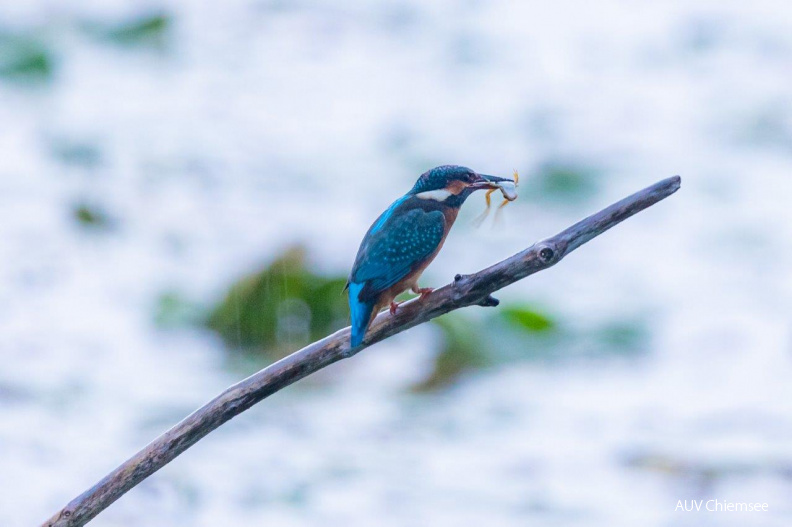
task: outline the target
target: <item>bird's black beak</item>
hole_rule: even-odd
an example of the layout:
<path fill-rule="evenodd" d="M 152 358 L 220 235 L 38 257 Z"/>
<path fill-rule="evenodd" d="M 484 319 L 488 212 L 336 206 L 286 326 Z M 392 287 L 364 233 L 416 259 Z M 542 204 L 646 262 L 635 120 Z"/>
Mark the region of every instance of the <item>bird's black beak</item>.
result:
<path fill-rule="evenodd" d="M 478 178 L 471 186 L 474 189 L 495 189 L 499 188 L 500 183 L 505 182 L 509 182 L 514 183 L 514 180 L 500 177 L 481 174 L 477 174 Z"/>

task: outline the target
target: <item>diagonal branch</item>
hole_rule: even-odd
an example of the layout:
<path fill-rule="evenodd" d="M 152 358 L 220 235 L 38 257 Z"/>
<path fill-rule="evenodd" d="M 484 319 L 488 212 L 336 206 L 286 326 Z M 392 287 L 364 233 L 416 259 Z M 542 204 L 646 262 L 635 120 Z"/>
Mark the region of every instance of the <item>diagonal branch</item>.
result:
<path fill-rule="evenodd" d="M 156 439 L 66 506 L 42 525 L 48 527 L 67 527 L 82 526 L 123 495 L 219 426 L 279 390 L 335 362 L 352 356 L 370 345 L 456 309 L 473 305 L 494 306 L 498 304 L 492 293 L 525 277 L 553 266 L 575 249 L 633 215 L 653 205 L 677 191 L 682 183 L 678 175 L 656 183 L 584 219 L 556 235 L 544 240 L 509 258 L 471 275 L 456 275 L 452 283 L 436 290 L 421 301 L 415 299 L 402 305 L 396 315 L 380 314 L 373 323 L 363 344 L 351 350 L 349 346 L 349 328 L 345 328 L 290 355 L 230 387 Z"/>

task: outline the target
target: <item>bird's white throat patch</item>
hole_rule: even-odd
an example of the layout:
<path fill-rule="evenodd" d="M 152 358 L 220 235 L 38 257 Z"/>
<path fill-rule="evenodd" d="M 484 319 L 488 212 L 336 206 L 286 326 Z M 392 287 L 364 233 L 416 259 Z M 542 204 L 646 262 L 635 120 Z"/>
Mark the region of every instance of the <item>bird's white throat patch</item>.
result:
<path fill-rule="evenodd" d="M 446 200 L 450 196 L 455 195 L 447 189 L 438 189 L 436 190 L 427 191 L 416 194 L 416 197 L 423 199 L 430 199 L 442 202 Z"/>

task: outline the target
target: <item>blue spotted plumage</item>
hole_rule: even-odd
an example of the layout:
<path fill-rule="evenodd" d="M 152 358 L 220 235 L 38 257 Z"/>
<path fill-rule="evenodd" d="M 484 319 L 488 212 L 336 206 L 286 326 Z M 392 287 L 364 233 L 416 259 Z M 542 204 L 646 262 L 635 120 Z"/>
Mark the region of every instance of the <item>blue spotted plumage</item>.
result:
<path fill-rule="evenodd" d="M 394 297 L 408 289 L 423 296 L 431 292 L 430 288 L 422 289 L 417 287 L 418 278 L 440 249 L 465 199 L 476 190 L 493 188 L 506 179 L 478 174 L 465 167 L 447 165 L 435 168 L 423 174 L 409 192 L 394 202 L 371 226 L 361 244 L 347 284 L 351 317 L 351 347 L 360 345 L 373 318 L 383 308 L 391 304 L 391 311 L 395 312 Z"/>

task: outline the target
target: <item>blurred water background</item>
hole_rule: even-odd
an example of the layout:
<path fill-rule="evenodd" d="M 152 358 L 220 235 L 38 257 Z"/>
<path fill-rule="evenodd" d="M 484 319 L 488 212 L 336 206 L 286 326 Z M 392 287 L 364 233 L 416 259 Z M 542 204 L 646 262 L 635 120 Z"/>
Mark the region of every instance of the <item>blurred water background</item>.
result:
<path fill-rule="evenodd" d="M 557 526 L 788 525 L 792 516 L 792 349 L 790 315 L 792 304 L 792 7 L 773 1 L 561 2 L 408 1 L 322 3 L 309 0 L 30 2 L 0 3 L 0 491 L 0 526 L 36 525 L 175 422 L 230 384 L 347 320 L 341 288 L 362 235 L 376 216 L 426 169 L 451 162 L 496 175 L 522 174 L 521 199 L 506 209 L 502 223 L 475 230 L 470 221 L 485 207 L 481 195 L 469 200 L 442 253 L 424 275 L 422 286 L 439 285 L 488 265 L 661 178 L 682 174 L 683 190 L 581 249 L 558 266 L 501 291 L 502 309 L 471 308 L 397 336 L 274 396 L 223 427 L 124 497 L 93 522 L 102 526 L 335 525 L 341 526 L 538 525 Z M 713 499 L 769 503 L 767 513 L 679 513 L 677 500 Z"/>

